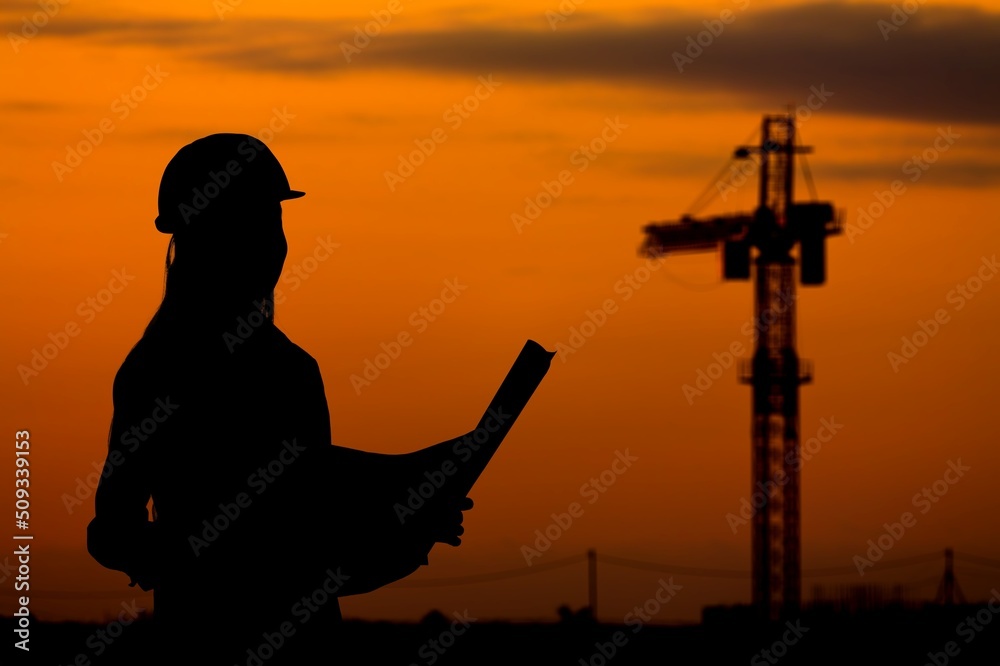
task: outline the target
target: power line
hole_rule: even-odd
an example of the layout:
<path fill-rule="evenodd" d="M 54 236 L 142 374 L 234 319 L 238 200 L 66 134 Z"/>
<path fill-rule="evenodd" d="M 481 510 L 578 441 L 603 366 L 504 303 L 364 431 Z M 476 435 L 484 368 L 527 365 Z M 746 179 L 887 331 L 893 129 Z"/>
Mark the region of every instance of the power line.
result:
<path fill-rule="evenodd" d="M 581 562 L 586 559 L 586 553 L 561 559 L 538 565 L 531 565 L 527 568 L 522 567 L 502 571 L 466 576 L 420 579 L 409 581 L 404 580 L 390 585 L 399 588 L 403 587 L 414 588 L 472 584 L 489 582 L 531 575 Z"/>
<path fill-rule="evenodd" d="M 900 559 L 885 563 L 880 560 L 875 567 L 879 571 L 904 567 L 935 561 L 941 558 L 940 553 L 926 553 L 928 554 L 918 555 Z M 812 569 L 807 569 L 802 571 L 802 577 L 818 577 L 842 575 L 848 573 L 858 573 L 857 567 L 853 566 L 848 566 L 844 567 L 836 567 Z"/>
<path fill-rule="evenodd" d="M 956 558 L 961 561 L 965 561 L 983 566 L 995 568 L 1000 568 L 1000 560 L 996 560 L 972 555 L 956 551 L 954 554 Z"/>
<path fill-rule="evenodd" d="M 588 556 L 586 552 L 580 554 L 529 566 L 471 575 L 397 581 L 389 586 L 395 588 L 414 588 L 477 584 L 534 575 L 584 562 Z M 672 573 L 700 577 L 727 579 L 748 579 L 752 572 L 745 570 L 699 567 L 647 561 L 597 554 L 597 561 L 610 565 L 661 573 Z M 127 596 L 138 596 L 135 592 L 40 590 L 32 590 L 32 596 L 40 598 L 68 600 L 103 598 L 118 598 L 123 599 Z M 923 564 L 941 559 L 940 553 L 927 553 L 885 562 L 879 561 L 871 573 Z M 802 577 L 818 577 L 857 574 L 857 569 L 853 566 L 806 569 L 802 571 Z M 983 566 L 1000 569 L 1000 561 L 964 553 L 955 552 L 956 559 Z M 18 596 L 13 590 L 0 590 L 0 597 Z"/>
<path fill-rule="evenodd" d="M 684 574 L 699 577 L 735 578 L 742 579 L 750 579 L 750 571 L 691 567 L 661 563 L 655 563 L 603 555 L 598 555 L 598 561 L 613 565 L 656 572 Z"/>

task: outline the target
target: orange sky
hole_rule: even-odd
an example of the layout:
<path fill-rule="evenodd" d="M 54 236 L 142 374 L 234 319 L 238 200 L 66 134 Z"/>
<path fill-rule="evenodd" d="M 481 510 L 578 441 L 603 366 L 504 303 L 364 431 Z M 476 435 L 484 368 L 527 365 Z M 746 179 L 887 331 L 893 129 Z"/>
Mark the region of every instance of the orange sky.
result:
<path fill-rule="evenodd" d="M 554 349 L 609 298 L 618 308 L 576 354 L 560 356 L 477 488 L 462 548 L 437 547 L 417 579 L 505 570 L 525 565 L 521 550 L 626 448 L 638 459 L 539 560 L 538 564 L 595 549 L 608 555 L 694 566 L 750 569 L 750 529 L 732 531 L 724 518 L 749 494 L 749 391 L 730 369 L 691 404 L 681 390 L 734 342 L 750 343 L 741 328 L 752 315 L 749 284 L 720 282 L 718 257 L 708 254 L 673 257 L 634 293 L 615 286 L 645 263 L 636 255 L 643 223 L 678 217 L 759 123 L 760 114 L 807 102 L 813 85 L 834 93 L 800 124 L 821 199 L 832 200 L 850 223 L 898 178 L 906 189 L 863 234 L 830 240 L 828 284 L 799 291 L 799 353 L 815 363 L 816 383 L 801 390 L 803 440 L 830 418 L 845 425 L 802 469 L 803 567 L 846 566 L 956 460 L 972 468 L 896 545 L 886 559 L 953 548 L 1000 559 L 992 389 L 1000 362 L 993 340 L 1000 317 L 1000 281 L 987 281 L 971 300 L 948 294 L 1000 251 L 993 189 L 998 179 L 996 93 L 961 71 L 974 49 L 941 58 L 955 27 L 996 31 L 998 2 L 947 11 L 929 2 L 884 40 L 875 19 L 892 14 L 889 6 L 837 4 L 814 10 L 787 2 L 638 3 L 589 0 L 557 21 L 558 2 L 407 4 L 347 63 L 341 45 L 389 2 L 243 3 L 221 17 L 206 1 L 63 5 L 33 37 L 3 47 L 0 298 L 7 303 L 0 357 L 3 431 L 31 431 L 34 610 L 44 619 L 98 618 L 136 596 L 122 574 L 102 569 L 85 551 L 92 497 L 68 511 L 64 500 L 105 456 L 113 376 L 160 300 L 166 238 L 153 229 L 158 182 L 167 161 L 186 142 L 217 131 L 245 132 L 265 139 L 305 198 L 283 204 L 289 251 L 277 324 L 317 359 L 323 372 L 336 444 L 383 452 L 408 452 L 470 429 L 527 338 Z M 372 618 L 417 618 L 431 608 L 473 611 L 483 617 L 552 618 L 558 604 L 586 604 L 583 565 L 497 583 L 421 589 L 389 588 L 343 601 L 345 615 Z M 675 576 L 685 587 L 657 621 L 694 620 L 704 604 L 749 601 L 749 582 Z M 603 567 L 600 615 L 613 621 L 650 596 L 660 575 Z M 787 67 L 728 74 L 727 62 L 774 27 L 769 15 L 803 19 L 787 31 Z M 813 583 L 920 582 L 914 594 L 933 595 L 940 562 L 920 567 L 802 582 L 807 597 Z M 941 307 L 951 318 L 912 360 L 895 371 L 886 357 Z M 403 330 L 416 340 L 370 385 L 356 392 L 351 377 Z M 682 73 L 670 56 L 726 9 L 735 18 Z M 573 178 L 553 204 L 520 231 L 510 219 L 565 169 Z M 385 175 L 439 127 L 445 138 L 411 175 L 390 188 Z M 25 381 L 18 369 L 70 323 L 80 330 L 43 370 Z M 450 278 L 469 287 L 423 331 L 410 315 L 432 301 Z M 906 171 L 906 165 L 949 126 L 958 137 L 925 172 Z M 958 569 L 967 597 L 983 597 L 999 581 L 987 569 Z M 604 46 L 642 42 L 660 29 L 666 36 L 651 61 Z M 576 152 L 616 119 L 621 129 L 592 163 Z M 20 33 L 39 5 L 19 2 L 2 13 L 6 32 Z M 703 212 L 732 212 L 756 205 L 752 183 Z M 135 277 L 98 312 L 85 304 L 108 286 L 116 270 Z M 446 113 L 490 78 L 499 84 L 463 117 Z M 4 506 L 12 504 L 13 454 L 0 456 Z M 68 172 L 66 147 L 99 143 Z M 974 74 L 995 73 L 997 58 L 981 53 Z M 313 262 L 320 238 L 339 245 L 325 261 Z M 10 578 L 0 588 L 0 612 L 12 609 Z M 925 60 L 906 60 L 923 45 L 932 46 Z"/>

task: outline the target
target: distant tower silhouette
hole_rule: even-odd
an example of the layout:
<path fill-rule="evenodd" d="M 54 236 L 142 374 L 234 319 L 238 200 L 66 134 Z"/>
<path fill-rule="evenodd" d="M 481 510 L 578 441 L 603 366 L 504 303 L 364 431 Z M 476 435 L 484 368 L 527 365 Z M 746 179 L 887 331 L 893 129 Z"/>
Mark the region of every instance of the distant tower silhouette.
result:
<path fill-rule="evenodd" d="M 588 571 L 588 605 L 591 617 L 596 623 L 597 619 L 597 554 L 595 549 L 590 549 L 587 551 Z"/>
<path fill-rule="evenodd" d="M 829 202 L 793 202 L 794 155 L 812 151 L 808 147 L 796 145 L 794 116 L 789 114 L 763 116 L 760 145 L 739 147 L 734 154 L 734 160 L 759 156 L 759 206 L 752 212 L 695 220 L 686 215 L 678 221 L 645 225 L 645 239 L 639 253 L 650 258 L 670 253 L 722 249 L 725 279 L 749 280 L 751 273 L 751 249 L 755 248 L 755 347 L 751 363 L 741 362 L 740 380 L 752 385 L 752 494 L 769 489 L 769 499 L 752 517 L 752 600 L 762 617 L 773 620 L 799 613 L 800 600 L 799 386 L 811 381 L 811 365 L 799 361 L 795 338 L 795 265 L 798 261 L 802 285 L 822 285 L 825 281 L 825 236 L 841 232 L 841 222 Z M 791 252 L 798 245 L 797 258 Z"/>
<path fill-rule="evenodd" d="M 965 604 L 966 600 L 955 577 L 953 564 L 954 558 L 953 549 L 949 548 L 944 551 L 945 555 L 945 569 L 935 599 L 935 603 L 950 606 L 954 605 L 956 597 L 961 604 Z"/>

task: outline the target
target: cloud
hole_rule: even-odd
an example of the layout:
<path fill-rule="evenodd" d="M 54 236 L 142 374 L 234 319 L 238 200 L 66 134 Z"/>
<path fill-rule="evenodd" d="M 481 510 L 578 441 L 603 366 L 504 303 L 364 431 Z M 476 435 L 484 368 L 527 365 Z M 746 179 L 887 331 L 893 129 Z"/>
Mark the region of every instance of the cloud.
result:
<path fill-rule="evenodd" d="M 600 84 L 636 86 L 671 95 L 722 94 L 747 108 L 774 108 L 791 100 L 804 102 L 812 85 L 834 92 L 823 113 L 873 116 L 944 123 L 963 122 L 993 124 L 1000 122 L 1000 39 L 1000 15 L 969 7 L 922 6 L 895 31 L 885 33 L 878 22 L 891 20 L 891 6 L 868 4 L 811 3 L 783 8 L 734 10 L 734 18 L 711 42 L 703 34 L 704 50 L 679 71 L 675 60 L 718 14 L 695 16 L 655 13 L 643 21 L 620 22 L 603 15 L 573 15 L 553 32 L 541 15 L 537 28 L 472 25 L 414 32 L 389 24 L 348 62 L 341 45 L 353 41 L 355 23 L 251 19 L 208 22 L 192 21 L 52 21 L 47 33 L 114 43 L 133 42 L 187 50 L 188 56 L 226 68 L 310 76 L 325 76 L 389 69 L 470 75 L 492 73 L 500 80 L 534 82 L 588 81 Z"/>
<path fill-rule="evenodd" d="M 974 158 L 963 158 L 951 161 L 948 156 L 944 156 L 920 176 L 921 182 L 925 181 L 940 186 L 969 187 L 994 187 L 1000 180 L 1000 164 L 989 162 Z M 812 166 L 813 172 L 817 181 L 828 182 L 833 180 L 856 181 L 880 181 L 887 185 L 894 180 L 901 180 L 908 185 L 914 176 L 914 170 L 903 172 L 901 163 L 883 160 L 860 163 L 834 163 Z"/>

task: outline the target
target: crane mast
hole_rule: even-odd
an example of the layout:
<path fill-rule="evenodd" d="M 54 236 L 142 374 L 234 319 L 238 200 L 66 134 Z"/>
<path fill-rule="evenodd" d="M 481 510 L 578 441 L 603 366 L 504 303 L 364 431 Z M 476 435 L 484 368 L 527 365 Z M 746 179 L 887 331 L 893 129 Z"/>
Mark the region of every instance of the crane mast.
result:
<path fill-rule="evenodd" d="M 737 147 L 734 159 L 758 159 L 759 203 L 753 214 L 735 214 L 697 220 L 685 215 L 680 221 L 646 224 L 640 254 L 652 258 L 678 252 L 722 249 L 724 280 L 754 280 L 755 341 L 752 359 L 740 363 L 740 380 L 752 386 L 751 457 L 751 497 L 766 494 L 766 502 L 755 509 L 752 519 L 752 602 L 762 618 L 776 620 L 796 615 L 800 605 L 800 479 L 799 386 L 812 381 L 811 365 L 799 359 L 796 346 L 796 264 L 802 285 L 822 285 L 825 281 L 825 238 L 841 231 L 841 223 L 830 202 L 794 202 L 795 156 L 812 150 L 796 143 L 794 117 L 790 114 L 763 116 L 760 145 Z"/>

